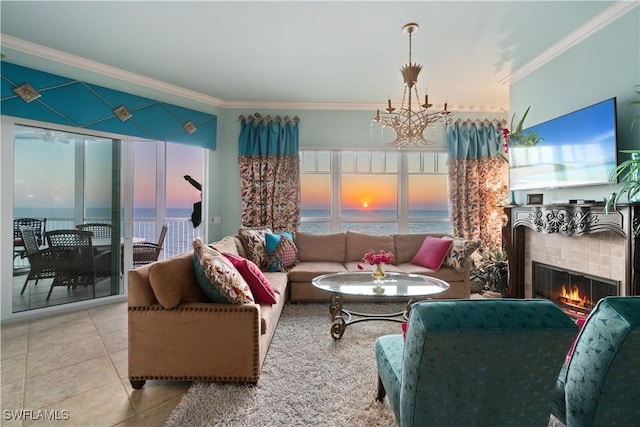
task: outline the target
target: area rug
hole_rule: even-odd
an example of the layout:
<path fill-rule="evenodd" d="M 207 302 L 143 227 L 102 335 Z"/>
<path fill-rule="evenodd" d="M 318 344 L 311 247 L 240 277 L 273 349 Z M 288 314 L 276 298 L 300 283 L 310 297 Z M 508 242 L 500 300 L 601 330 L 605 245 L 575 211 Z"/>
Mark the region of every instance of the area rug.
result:
<path fill-rule="evenodd" d="M 328 304 L 287 304 L 284 308 L 262 369 L 257 386 L 227 383 L 195 382 L 165 422 L 167 427 L 197 426 L 276 426 L 385 427 L 397 425 L 387 398 L 381 403 L 375 400 L 377 378 L 374 351 L 375 338 L 381 335 L 401 332 L 400 323 L 381 321 L 363 322 L 350 325 L 341 340 L 335 341 L 330 335 L 330 318 Z M 381 313 L 399 311 L 404 307 L 400 304 L 362 304 L 353 304 L 347 307 L 355 311 Z M 551 427 L 563 424 L 549 423 Z"/>

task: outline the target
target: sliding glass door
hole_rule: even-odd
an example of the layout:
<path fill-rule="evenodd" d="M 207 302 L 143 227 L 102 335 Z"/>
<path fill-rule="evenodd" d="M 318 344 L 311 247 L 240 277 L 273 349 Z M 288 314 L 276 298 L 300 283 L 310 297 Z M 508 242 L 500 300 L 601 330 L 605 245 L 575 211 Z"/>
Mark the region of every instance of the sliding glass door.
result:
<path fill-rule="evenodd" d="M 120 211 L 121 144 L 119 140 L 21 125 L 14 125 L 14 199 L 13 208 L 14 230 L 13 285 L 13 313 L 17 312 L 113 295 L 121 294 L 121 230 Z M 36 246 L 30 245 L 29 233 L 34 233 Z"/>

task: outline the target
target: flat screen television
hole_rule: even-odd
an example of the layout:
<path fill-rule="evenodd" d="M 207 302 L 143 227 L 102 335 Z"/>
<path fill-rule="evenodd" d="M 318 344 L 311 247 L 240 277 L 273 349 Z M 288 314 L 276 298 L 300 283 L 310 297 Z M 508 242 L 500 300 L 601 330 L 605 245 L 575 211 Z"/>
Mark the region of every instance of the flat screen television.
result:
<path fill-rule="evenodd" d="M 522 130 L 524 135 L 537 131 L 539 142 L 532 146 L 514 145 L 509 147 L 509 181 L 510 190 L 544 189 L 607 184 L 611 173 L 617 166 L 617 152 L 616 99 L 615 97 Z"/>

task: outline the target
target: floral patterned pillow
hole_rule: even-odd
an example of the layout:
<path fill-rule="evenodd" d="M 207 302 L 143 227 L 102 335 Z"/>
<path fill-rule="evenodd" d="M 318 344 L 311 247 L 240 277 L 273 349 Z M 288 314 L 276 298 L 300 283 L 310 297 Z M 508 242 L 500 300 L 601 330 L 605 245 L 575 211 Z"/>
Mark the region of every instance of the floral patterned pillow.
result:
<path fill-rule="evenodd" d="M 244 303 L 254 303 L 254 298 L 249 286 L 245 280 L 231 262 L 226 257 L 216 250 L 205 245 L 200 238 L 196 238 L 193 242 L 194 251 L 193 258 L 193 263 L 195 272 L 196 280 L 202 290 L 212 302 L 241 304 Z"/>
<path fill-rule="evenodd" d="M 241 227 L 239 230 L 239 235 L 245 249 L 248 259 L 249 259 L 263 270 L 267 267 L 267 253 L 265 241 L 265 235 L 273 231 L 268 227 Z"/>
<path fill-rule="evenodd" d="M 454 240 L 449 253 L 445 260 L 445 265 L 454 269 L 459 272 L 463 272 L 466 264 L 469 261 L 469 257 L 481 246 L 481 239 L 473 240 L 469 240 L 461 238 L 452 238 L 445 235 L 442 239 Z"/>

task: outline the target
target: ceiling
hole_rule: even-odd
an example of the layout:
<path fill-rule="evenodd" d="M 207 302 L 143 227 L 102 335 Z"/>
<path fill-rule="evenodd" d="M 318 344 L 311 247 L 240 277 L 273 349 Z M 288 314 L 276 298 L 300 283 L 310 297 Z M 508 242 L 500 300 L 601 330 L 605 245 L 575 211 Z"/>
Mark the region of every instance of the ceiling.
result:
<path fill-rule="evenodd" d="M 131 84 L 201 95 L 200 99 L 215 105 L 229 107 L 368 108 L 384 107 L 387 98 L 400 103 L 403 83 L 399 68 L 408 62 L 408 36 L 401 31 L 405 23 L 416 22 L 421 28 L 413 36 L 413 61 L 424 65 L 417 84 L 421 95 L 428 86 L 430 101 L 438 105 L 446 100 L 453 109 L 474 110 L 508 109 L 509 80 L 574 36 L 602 17 L 615 2 L 583 1 L 374 1 L 261 1 L 257 2 L 187 1 L 73 1 L 67 2 L 9 1 L 2 0 L 0 4 L 3 60 L 134 93 Z"/>

